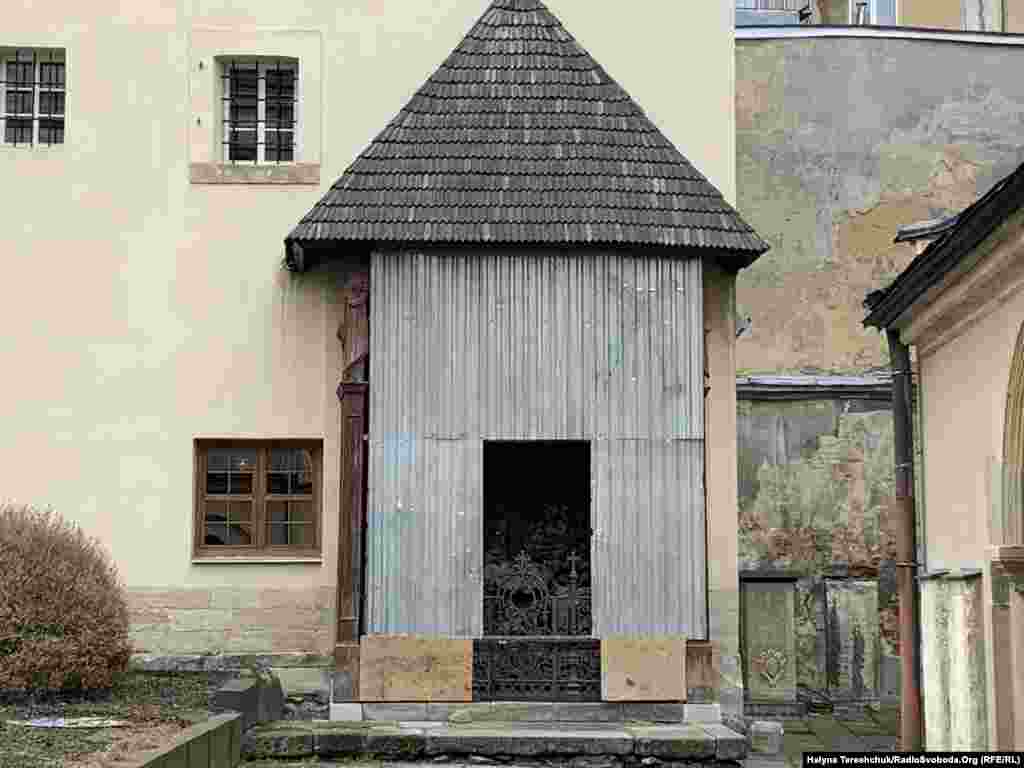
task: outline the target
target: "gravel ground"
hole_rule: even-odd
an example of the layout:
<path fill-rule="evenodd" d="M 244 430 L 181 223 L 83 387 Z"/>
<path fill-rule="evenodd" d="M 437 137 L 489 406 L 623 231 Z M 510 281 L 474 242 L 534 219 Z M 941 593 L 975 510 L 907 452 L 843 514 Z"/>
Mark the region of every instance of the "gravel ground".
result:
<path fill-rule="evenodd" d="M 91 695 L 50 695 L 28 696 L 18 692 L 0 692 L 0 768 L 63 768 L 70 766 L 97 768 L 136 750 L 149 749 L 164 743 L 183 728 L 208 718 L 209 697 L 231 674 L 163 674 L 131 672 L 112 690 Z M 86 716 L 106 717 L 132 723 L 126 727 L 91 729 L 36 728 L 7 724 L 8 720 L 28 720 L 47 717 L 81 717 Z"/>

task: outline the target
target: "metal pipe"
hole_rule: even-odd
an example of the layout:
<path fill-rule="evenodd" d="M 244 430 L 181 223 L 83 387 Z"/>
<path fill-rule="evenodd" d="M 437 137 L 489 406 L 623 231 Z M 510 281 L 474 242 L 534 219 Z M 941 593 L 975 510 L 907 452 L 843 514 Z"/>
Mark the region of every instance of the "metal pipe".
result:
<path fill-rule="evenodd" d="M 913 470 L 912 385 L 909 347 L 900 340 L 899 331 L 890 328 L 886 330 L 892 368 L 896 506 L 899 516 L 897 546 L 897 574 L 900 605 L 901 673 L 901 727 L 900 742 L 902 751 L 920 751 L 922 747 L 922 724 L 920 652 L 919 596 L 917 586 L 917 552 Z"/>

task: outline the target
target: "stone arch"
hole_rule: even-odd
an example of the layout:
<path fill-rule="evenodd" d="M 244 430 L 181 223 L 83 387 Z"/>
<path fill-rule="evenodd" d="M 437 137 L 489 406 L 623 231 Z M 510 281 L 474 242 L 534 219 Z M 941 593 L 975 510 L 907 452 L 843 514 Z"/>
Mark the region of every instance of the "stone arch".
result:
<path fill-rule="evenodd" d="M 1024 322 L 1018 333 L 1012 360 L 1008 385 L 1003 440 L 1002 481 L 1004 518 L 1006 524 L 1004 544 L 1024 544 L 1024 485 L 1022 481 L 1024 474 Z"/>

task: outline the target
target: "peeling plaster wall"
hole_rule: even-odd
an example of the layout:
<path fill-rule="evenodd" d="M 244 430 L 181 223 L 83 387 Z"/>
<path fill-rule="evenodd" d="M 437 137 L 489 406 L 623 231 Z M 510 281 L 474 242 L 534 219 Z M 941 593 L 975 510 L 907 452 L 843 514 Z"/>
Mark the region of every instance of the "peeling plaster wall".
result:
<path fill-rule="evenodd" d="M 959 211 L 1024 160 L 1024 48 L 923 40 L 798 38 L 737 41 L 737 149 L 738 209 L 772 246 L 772 251 L 738 276 L 737 293 L 738 314 L 753 317 L 752 330 L 737 343 L 737 366 L 742 371 L 791 371 L 807 368 L 851 372 L 885 364 L 888 350 L 881 334 L 861 328 L 863 295 L 893 279 L 914 257 L 913 245 L 892 243 L 898 226 Z"/>
<path fill-rule="evenodd" d="M 764 573 L 783 569 L 800 578 L 796 586 L 796 683 L 806 690 L 826 692 L 835 700 L 871 700 L 879 697 L 879 669 L 897 654 L 895 578 L 887 513 L 894 493 L 893 461 L 893 424 L 889 402 L 837 398 L 793 401 L 741 401 L 738 405 L 738 462 L 740 523 L 739 558 L 741 570 Z"/>

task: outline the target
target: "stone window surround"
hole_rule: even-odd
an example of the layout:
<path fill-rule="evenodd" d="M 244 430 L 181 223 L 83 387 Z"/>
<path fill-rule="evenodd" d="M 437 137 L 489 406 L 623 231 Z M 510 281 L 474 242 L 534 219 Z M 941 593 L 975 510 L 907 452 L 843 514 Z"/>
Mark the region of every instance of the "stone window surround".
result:
<path fill-rule="evenodd" d="M 192 562 L 196 564 L 223 563 L 322 563 L 323 529 L 323 441 L 319 439 L 211 439 L 197 438 L 194 442 Z M 203 543 L 205 528 L 205 505 L 204 500 L 206 466 L 205 458 L 209 448 L 250 448 L 261 454 L 268 453 L 271 448 L 306 448 L 312 452 L 312 495 L 313 544 L 309 546 L 257 544 L 249 545 L 207 545 Z M 263 475 L 268 471 L 263 458 L 258 463 L 253 482 L 251 524 L 254 532 L 266 524 L 265 506 L 268 498 Z M 263 535 L 258 535 L 257 542 L 262 541 Z"/>
<path fill-rule="evenodd" d="M 322 33 L 317 30 L 253 28 L 193 27 L 189 39 L 189 183 L 200 185 L 240 184 L 285 185 L 319 185 L 321 168 L 322 76 Z M 301 101 L 301 139 L 293 162 L 267 163 L 225 162 L 223 148 L 223 79 L 219 61 L 234 59 L 291 59 L 297 62 L 299 73 L 297 92 Z"/>
<path fill-rule="evenodd" d="M 68 60 L 66 48 L 52 45 L 0 45 L 0 148 L 7 150 L 62 150 L 66 139 L 65 131 L 67 116 L 67 68 Z M 21 55 L 27 52 L 32 54 L 34 67 L 33 76 L 32 101 L 33 107 L 32 118 L 32 142 L 7 143 L 6 138 L 6 120 L 7 112 L 6 93 L 7 63 L 21 60 Z M 46 112 L 40 112 L 41 92 L 57 92 L 65 94 L 64 111 L 52 113 L 53 118 L 62 120 L 61 142 L 39 142 L 40 130 L 40 119 L 47 119 L 50 115 Z M 40 82 L 41 65 L 53 62 L 63 65 L 65 69 L 64 80 L 59 85 L 55 83 L 51 88 Z"/>

